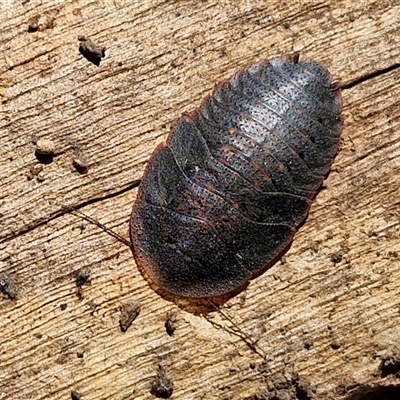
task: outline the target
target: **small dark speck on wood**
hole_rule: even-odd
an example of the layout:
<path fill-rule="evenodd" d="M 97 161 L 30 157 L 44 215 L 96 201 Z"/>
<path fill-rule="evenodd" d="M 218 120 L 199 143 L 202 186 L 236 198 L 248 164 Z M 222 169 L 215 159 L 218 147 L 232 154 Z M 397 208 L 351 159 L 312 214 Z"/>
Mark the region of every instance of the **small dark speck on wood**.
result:
<path fill-rule="evenodd" d="M 38 177 L 38 175 L 42 172 L 43 168 L 43 165 L 41 164 L 33 164 L 29 169 L 29 170 L 26 175 L 28 180 L 32 180 L 34 177 Z"/>
<path fill-rule="evenodd" d="M 90 271 L 84 270 L 86 271 L 79 271 L 76 276 L 75 282 L 77 289 L 77 296 L 81 299 L 83 298 L 83 294 L 82 289 L 83 286 L 89 284 L 91 281 L 91 275 Z"/>
<path fill-rule="evenodd" d="M 9 276 L 9 275 L 5 273 L 1 273 L 0 276 L 0 291 L 7 297 L 11 300 L 15 300 L 17 296 L 17 292 L 18 292 L 17 286 L 13 278 Z"/>
<path fill-rule="evenodd" d="M 39 29 L 39 15 L 37 15 L 33 17 L 29 20 L 28 28 L 28 32 L 30 33 L 37 32 Z"/>
<path fill-rule="evenodd" d="M 76 279 L 76 285 L 78 288 L 81 287 L 90 282 L 90 271 L 81 271 L 77 274 Z"/>
<path fill-rule="evenodd" d="M 106 47 L 101 47 L 97 45 L 90 39 L 84 36 L 78 36 L 78 41 L 80 42 L 79 47 L 79 52 L 90 62 L 97 66 L 100 66 L 101 59 L 105 57 L 105 53 Z"/>
<path fill-rule="evenodd" d="M 74 167 L 78 173 L 82 174 L 86 174 L 88 171 L 88 163 L 84 154 L 83 151 L 82 151 L 78 149 L 74 149 L 74 154 L 72 162 Z"/>
<path fill-rule="evenodd" d="M 81 394 L 78 392 L 74 390 L 72 391 L 71 392 L 71 399 L 74 400 L 80 400 L 81 398 Z"/>
<path fill-rule="evenodd" d="M 156 379 L 153 381 L 152 386 L 150 392 L 152 395 L 158 398 L 164 398 L 166 399 L 171 397 L 173 392 L 173 383 L 171 379 L 170 379 L 166 376 L 164 368 L 160 365 L 159 365 Z"/>
<path fill-rule="evenodd" d="M 337 252 L 336 252 L 332 254 L 331 255 L 331 261 L 336 264 L 341 262 L 343 258 L 343 254 L 339 251 Z"/>
<path fill-rule="evenodd" d="M 119 322 L 121 331 L 126 332 L 132 323 L 138 316 L 140 313 L 141 309 L 141 305 L 139 301 L 137 300 L 133 300 L 128 303 L 121 305 L 121 313 Z"/>
<path fill-rule="evenodd" d="M 171 337 L 174 333 L 176 329 L 176 317 L 174 313 L 170 312 L 168 312 L 166 317 L 165 326 L 164 324 L 167 334 Z"/>

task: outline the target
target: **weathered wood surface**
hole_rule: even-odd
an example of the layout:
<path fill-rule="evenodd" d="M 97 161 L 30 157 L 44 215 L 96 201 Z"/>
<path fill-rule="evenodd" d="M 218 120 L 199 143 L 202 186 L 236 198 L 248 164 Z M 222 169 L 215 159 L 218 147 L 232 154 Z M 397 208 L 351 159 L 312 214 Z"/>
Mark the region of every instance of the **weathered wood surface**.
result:
<path fill-rule="evenodd" d="M 293 2 L 246 0 L 204 1 L 108 0 L 90 1 L 10 0 L 0 4 L 0 222 L 0 272 L 13 279 L 18 289 L 16 300 L 0 299 L 0 399 L 69 399 L 73 389 L 82 394 L 82 399 L 147 399 L 160 364 L 174 384 L 173 399 L 268 399 L 277 393 L 277 398 L 356 399 L 365 388 L 373 387 L 380 399 L 386 386 L 399 393 L 400 384 L 395 375 L 378 370 L 382 359 L 399 363 L 396 353 L 400 335 L 400 199 L 400 1 L 315 1 Z M 225 304 L 222 312 L 200 317 L 187 312 L 153 292 L 137 270 L 129 248 L 71 212 L 74 207 L 126 238 L 130 211 L 144 166 L 156 144 L 164 140 L 174 119 L 194 108 L 213 85 L 247 63 L 294 51 L 323 63 L 343 85 L 345 120 L 341 148 L 325 186 L 313 205 L 308 220 L 301 228 L 285 258 L 256 280 L 241 294 Z M 78 35 L 86 35 L 108 50 L 98 68 L 78 54 Z M 33 141 L 51 139 L 57 154 L 36 177 L 31 170 L 38 167 Z M 142 302 L 141 313 L 125 334 L 119 328 L 120 305 L 134 299 Z M 86 174 L 79 174 L 71 164 L 75 151 L 82 153 L 90 165 Z M 164 327 L 167 311 L 176 314 L 176 332 L 170 337 Z M 90 270 L 90 282 L 77 291 L 76 275 Z M 244 334 L 257 343 L 256 352 L 245 343 Z"/>

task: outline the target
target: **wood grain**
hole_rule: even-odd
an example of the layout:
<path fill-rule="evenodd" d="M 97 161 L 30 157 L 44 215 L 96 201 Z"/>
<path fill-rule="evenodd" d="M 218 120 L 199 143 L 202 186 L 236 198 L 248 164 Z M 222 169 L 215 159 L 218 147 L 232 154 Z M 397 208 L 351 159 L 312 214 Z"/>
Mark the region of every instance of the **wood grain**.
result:
<path fill-rule="evenodd" d="M 9 1 L 0 4 L 0 247 L 0 270 L 17 284 L 17 299 L 0 299 L 0 399 L 69 399 L 72 389 L 82 394 L 82 399 L 151 399 L 150 390 L 161 365 L 174 384 L 173 399 L 268 399 L 273 398 L 362 399 L 362 392 L 375 390 L 375 398 L 382 398 L 384 390 L 400 390 L 397 375 L 378 369 L 383 359 L 398 366 L 400 271 L 400 5 L 399 1 L 314 1 L 292 2 L 244 0 L 204 1 L 53 0 Z M 342 85 L 345 111 L 341 149 L 322 190 L 313 204 L 308 221 L 302 226 L 284 258 L 223 307 L 222 312 L 198 316 L 185 311 L 153 292 L 137 270 L 129 248 L 70 211 L 76 208 L 127 239 L 129 214 L 143 170 L 154 147 L 165 139 L 171 125 L 182 113 L 194 109 L 219 80 L 229 77 L 237 69 L 255 61 L 296 51 L 325 65 Z M 78 35 L 88 36 L 107 51 L 98 68 L 78 53 Z M 125 334 L 119 330 L 120 306 L 133 300 L 140 300 L 142 311 Z M 35 142 L 40 139 L 51 140 L 55 150 L 53 162 L 41 165 L 35 157 Z M 72 161 L 78 151 L 88 162 L 87 174 L 77 173 Z M 164 326 L 168 311 L 176 315 L 176 331 L 169 337 Z M 76 279 L 81 272 L 90 272 L 90 281 L 77 290 Z"/>

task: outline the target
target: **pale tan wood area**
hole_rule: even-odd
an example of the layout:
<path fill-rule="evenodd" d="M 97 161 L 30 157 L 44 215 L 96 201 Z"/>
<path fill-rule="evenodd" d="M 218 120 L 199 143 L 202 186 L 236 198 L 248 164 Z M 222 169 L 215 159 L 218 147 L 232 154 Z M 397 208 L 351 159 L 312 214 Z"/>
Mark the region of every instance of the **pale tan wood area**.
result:
<path fill-rule="evenodd" d="M 379 400 L 388 389 L 400 394 L 398 346 L 400 335 L 400 1 L 282 1 L 239 0 L 211 1 L 101 0 L 97 1 L 9 0 L 0 4 L 0 222 L 0 269 L 3 292 L 0 302 L 0 399 L 70 399 L 73 389 L 85 399 L 154 399 L 150 391 L 160 365 L 173 383 L 172 399 L 362 399 L 368 389 Z M 127 239 L 129 214 L 144 167 L 154 147 L 165 139 L 171 125 L 182 113 L 194 109 L 215 84 L 249 63 L 296 51 L 325 65 L 343 86 L 344 124 L 341 148 L 323 188 L 285 257 L 222 307 L 222 312 L 199 316 L 186 311 L 155 293 L 137 270 L 129 248 L 99 228 L 70 212 L 75 208 Z M 78 35 L 88 36 L 107 51 L 98 68 L 78 53 Z M 125 334 L 119 328 L 120 306 L 133 300 L 141 302 L 141 312 Z M 50 139 L 56 153 L 51 163 L 41 165 L 35 156 L 35 142 Z M 88 173 L 79 173 L 72 164 L 77 153 L 87 161 Z M 167 312 L 174 313 L 176 330 L 170 337 L 164 328 Z M 79 273 L 90 273 L 90 281 L 78 290 L 75 282 Z M 3 284 L 8 278 L 15 287 Z"/>

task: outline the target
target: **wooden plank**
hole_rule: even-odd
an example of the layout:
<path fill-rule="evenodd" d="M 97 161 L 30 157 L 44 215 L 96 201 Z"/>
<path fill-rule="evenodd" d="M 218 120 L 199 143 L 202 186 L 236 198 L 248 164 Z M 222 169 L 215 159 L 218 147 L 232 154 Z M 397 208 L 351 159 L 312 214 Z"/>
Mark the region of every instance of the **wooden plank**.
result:
<path fill-rule="evenodd" d="M 305 386 L 304 397 L 314 392 L 316 399 L 341 398 L 374 384 L 378 390 L 398 383 L 394 375 L 382 377 L 378 367 L 384 354 L 394 354 L 400 333 L 398 305 L 400 264 L 399 219 L 400 155 L 399 2 L 331 2 L 223 1 L 79 1 L 4 2 L 0 7 L 0 40 L 3 56 L 0 60 L 1 218 L 0 269 L 19 287 L 16 300 L 1 299 L 0 399 L 66 399 L 74 389 L 86 399 L 148 399 L 160 364 L 174 384 L 173 399 L 270 399 L 275 391 L 292 399 Z M 301 228 L 285 258 L 256 280 L 240 295 L 227 302 L 221 312 L 196 317 L 154 293 L 137 270 L 128 248 L 91 224 L 70 213 L 75 207 L 126 238 L 130 210 L 145 163 L 156 145 L 164 140 L 172 123 L 184 112 L 193 109 L 216 83 L 247 63 L 294 51 L 325 64 L 344 86 L 345 123 L 341 148 L 325 186 L 314 203 L 308 220 Z M 78 54 L 78 35 L 86 35 L 108 50 L 98 68 Z M 29 169 L 38 167 L 33 140 L 50 139 L 58 155 L 35 177 Z M 119 329 L 119 306 L 133 299 L 141 300 L 141 313 L 124 335 Z M 71 164 L 77 147 L 89 163 L 87 174 L 79 174 Z M 176 315 L 174 336 L 167 335 L 164 325 L 168 311 Z M 90 270 L 90 282 L 77 291 L 76 276 Z M 37 32 L 27 31 L 36 14 L 39 18 Z M 247 345 L 245 335 L 257 343 L 256 352 Z"/>

